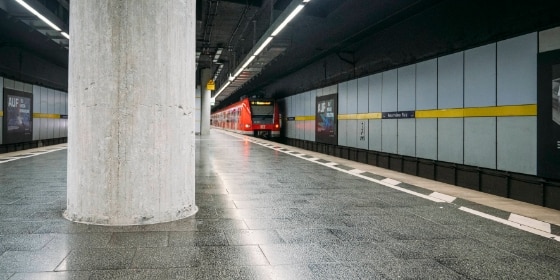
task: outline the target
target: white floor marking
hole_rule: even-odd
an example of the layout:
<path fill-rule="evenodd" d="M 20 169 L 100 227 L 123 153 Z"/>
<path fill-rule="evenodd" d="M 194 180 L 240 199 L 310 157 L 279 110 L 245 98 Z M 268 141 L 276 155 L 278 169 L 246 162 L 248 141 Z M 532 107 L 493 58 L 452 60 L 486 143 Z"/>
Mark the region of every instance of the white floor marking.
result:
<path fill-rule="evenodd" d="M 548 238 L 560 242 L 560 236 L 551 234 L 550 224 L 515 214 L 510 214 L 509 220 L 504 219 L 465 207 L 460 206 L 459 210 L 488 219 L 500 223 L 528 232 Z M 321 163 L 323 162 L 318 162 L 319 158 L 307 158 L 299 156 L 300 158 L 317 163 L 322 165 L 375 183 L 419 197 L 432 201 L 440 203 L 450 203 L 456 199 L 455 197 L 435 192 L 429 195 L 425 195 L 394 185 L 402 183 L 396 180 L 388 178 L 381 180 L 374 179 L 363 175 L 360 173 L 366 172 L 358 169 L 347 170 L 336 167 L 337 163 L 333 162 Z M 289 151 L 280 151 L 293 156 L 298 156 L 288 152 Z M 269 147 L 271 149 L 278 150 L 282 147 Z M 235 137 L 241 136 L 231 133 L 226 133 Z"/>
<path fill-rule="evenodd" d="M 401 182 L 390 178 L 386 178 L 382 180 L 384 182 L 391 185 L 397 185 L 401 183 Z"/>
<path fill-rule="evenodd" d="M 508 220 L 512 222 L 514 222 L 528 226 L 545 232 L 551 233 L 551 224 L 547 223 L 530 218 L 516 214 L 511 213 L 509 218 Z"/>
<path fill-rule="evenodd" d="M 67 146 L 62 146 L 62 148 L 57 148 L 49 149 L 45 151 L 40 151 L 29 152 L 29 154 L 25 154 L 25 156 L 20 156 L 22 155 L 16 156 L 7 156 L 3 158 L 2 157 L 0 154 L 0 159 L 4 160 L 2 161 L 0 161 L 0 164 L 21 159 L 37 156 L 53 152 L 62 150 L 67 149 Z"/>
<path fill-rule="evenodd" d="M 437 192 L 434 192 L 429 196 L 441 199 L 449 203 L 451 203 L 457 198 L 452 196 L 451 196 Z"/>
<path fill-rule="evenodd" d="M 497 217 L 478 211 L 465 207 L 461 207 L 458 209 L 481 217 L 500 223 L 516 228 L 538 235 L 555 240 L 560 242 L 560 236 L 554 235 L 528 226 L 515 222 L 514 222 Z"/>

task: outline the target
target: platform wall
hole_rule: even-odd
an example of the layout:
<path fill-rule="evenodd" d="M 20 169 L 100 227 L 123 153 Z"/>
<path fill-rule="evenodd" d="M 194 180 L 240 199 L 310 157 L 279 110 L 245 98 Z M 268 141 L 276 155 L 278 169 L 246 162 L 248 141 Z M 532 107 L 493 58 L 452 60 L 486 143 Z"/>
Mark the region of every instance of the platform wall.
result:
<path fill-rule="evenodd" d="M 281 101 L 286 110 L 286 129 L 288 142 L 294 145 L 380 166 L 508 197 L 516 193 L 525 201 L 543 205 L 550 204 L 543 193 L 553 192 L 550 197 L 560 197 L 560 188 L 547 189 L 536 183 L 537 167 L 537 74 L 538 34 L 535 32 L 401 67 L 287 97 Z M 314 141 L 316 96 L 338 93 L 338 145 L 331 146 Z M 511 173 L 518 178 L 519 184 L 511 183 Z M 556 207 L 560 208 L 560 203 L 552 202 Z"/>

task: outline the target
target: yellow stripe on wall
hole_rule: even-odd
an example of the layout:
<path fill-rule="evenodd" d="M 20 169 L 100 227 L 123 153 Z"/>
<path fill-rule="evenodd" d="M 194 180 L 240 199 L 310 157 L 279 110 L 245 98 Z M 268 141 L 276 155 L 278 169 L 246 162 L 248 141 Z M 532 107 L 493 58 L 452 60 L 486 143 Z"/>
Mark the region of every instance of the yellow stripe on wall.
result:
<path fill-rule="evenodd" d="M 33 118 L 47 118 L 58 119 L 60 118 L 60 114 L 54 114 L 38 113 L 33 113 Z"/>
<path fill-rule="evenodd" d="M 60 119 L 61 114 L 51 114 L 37 113 L 33 113 L 33 118 L 47 118 Z M 0 117 L 3 117 L 4 114 L 3 111 L 0 111 Z"/>
<path fill-rule="evenodd" d="M 315 116 L 296 116 L 295 119 L 297 121 L 306 121 L 315 120 Z"/>
<path fill-rule="evenodd" d="M 416 111 L 415 118 L 451 118 L 474 117 L 497 117 L 520 116 L 537 116 L 537 104 L 531 104 L 529 105 L 521 105 L 499 106 L 472 108 L 447 109 L 425 110 L 420 110 Z"/>
<path fill-rule="evenodd" d="M 374 119 L 381 119 L 383 113 L 377 112 L 373 113 L 369 113 L 353 114 L 342 114 L 338 115 L 338 120 L 355 120 Z"/>

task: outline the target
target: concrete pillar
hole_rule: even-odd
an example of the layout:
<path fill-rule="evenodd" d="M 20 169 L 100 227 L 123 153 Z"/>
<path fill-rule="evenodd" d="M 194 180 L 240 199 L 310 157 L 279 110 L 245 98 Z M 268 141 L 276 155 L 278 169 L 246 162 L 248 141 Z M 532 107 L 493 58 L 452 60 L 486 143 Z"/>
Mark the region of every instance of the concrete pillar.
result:
<path fill-rule="evenodd" d="M 210 115 L 211 107 L 210 103 L 211 95 L 211 91 L 206 88 L 208 81 L 212 78 L 212 74 L 211 69 L 206 68 L 201 70 L 201 116 L 201 135 L 208 135 L 210 130 Z"/>
<path fill-rule="evenodd" d="M 70 13 L 69 92 L 67 204 L 65 218 L 78 222 L 109 225 L 151 224 L 181 219 L 196 213 L 195 198 L 195 149 L 194 126 L 195 50 L 195 0 L 168 0 L 164 1 L 142 0 L 97 0 L 93 1 L 73 1 Z"/>

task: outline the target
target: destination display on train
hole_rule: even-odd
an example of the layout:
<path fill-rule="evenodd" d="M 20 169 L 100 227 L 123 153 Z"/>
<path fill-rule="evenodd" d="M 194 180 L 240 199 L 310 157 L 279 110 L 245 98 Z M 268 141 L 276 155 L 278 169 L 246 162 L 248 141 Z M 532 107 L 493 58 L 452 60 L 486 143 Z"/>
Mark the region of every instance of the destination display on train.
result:
<path fill-rule="evenodd" d="M 270 105 L 273 103 L 270 101 L 251 101 L 251 105 Z"/>

